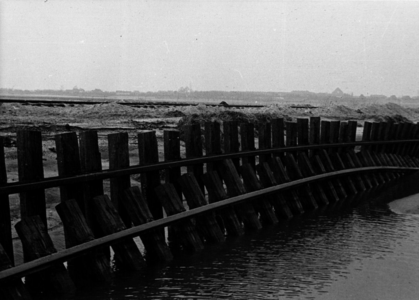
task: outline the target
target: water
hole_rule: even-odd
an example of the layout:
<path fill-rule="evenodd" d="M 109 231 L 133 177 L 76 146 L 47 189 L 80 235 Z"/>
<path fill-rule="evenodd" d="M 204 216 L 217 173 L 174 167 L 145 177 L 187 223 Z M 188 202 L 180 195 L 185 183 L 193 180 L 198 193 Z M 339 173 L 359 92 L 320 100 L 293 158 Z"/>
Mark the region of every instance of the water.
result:
<path fill-rule="evenodd" d="M 247 234 L 243 237 L 232 239 L 221 245 L 208 247 L 201 253 L 181 258 L 170 264 L 148 269 L 144 272 L 118 273 L 110 285 L 97 285 L 79 293 L 71 299 L 110 299 L 114 300 L 127 299 L 392 299 L 419 299 L 419 215 L 391 211 L 387 205 L 360 208 L 338 215 L 320 215 L 294 221 L 284 226 L 275 226 Z"/>

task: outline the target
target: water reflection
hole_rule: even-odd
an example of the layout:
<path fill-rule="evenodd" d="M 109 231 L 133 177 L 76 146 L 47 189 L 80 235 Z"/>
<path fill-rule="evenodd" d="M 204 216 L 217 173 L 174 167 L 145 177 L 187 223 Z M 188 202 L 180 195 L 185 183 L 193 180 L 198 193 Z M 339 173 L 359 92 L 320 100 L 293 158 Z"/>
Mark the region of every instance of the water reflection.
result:
<path fill-rule="evenodd" d="M 235 239 L 230 239 L 222 245 L 207 247 L 202 253 L 177 259 L 172 264 L 150 268 L 144 272 L 118 274 L 110 286 L 98 286 L 78 294 L 74 299 L 224 299 L 281 299 L 285 298 L 320 299 L 366 299 L 374 297 L 381 299 L 416 299 L 408 297 L 419 294 L 415 280 L 419 277 L 419 255 L 416 250 L 419 239 L 418 216 L 394 214 L 385 206 L 367 206 L 338 215 L 334 214 L 320 215 L 257 231 Z M 406 280 L 405 273 L 409 274 L 410 282 Z"/>

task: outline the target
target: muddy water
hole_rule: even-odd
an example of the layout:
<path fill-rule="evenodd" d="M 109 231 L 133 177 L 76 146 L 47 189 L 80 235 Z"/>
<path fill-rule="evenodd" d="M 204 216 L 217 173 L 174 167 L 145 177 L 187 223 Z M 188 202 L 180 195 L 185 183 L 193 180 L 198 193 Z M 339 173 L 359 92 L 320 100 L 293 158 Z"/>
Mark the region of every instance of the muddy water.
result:
<path fill-rule="evenodd" d="M 419 299 L 419 216 L 412 212 L 412 206 L 419 207 L 419 195 L 390 207 L 386 205 L 365 207 L 339 214 L 324 214 L 294 221 L 288 224 L 267 228 L 236 239 L 230 239 L 222 245 L 208 248 L 202 253 L 177 260 L 171 264 L 148 269 L 143 273 L 120 273 L 108 286 L 98 285 L 81 292 L 71 299 L 212 299 Z M 411 203 L 408 211 L 404 205 L 406 201 Z"/>

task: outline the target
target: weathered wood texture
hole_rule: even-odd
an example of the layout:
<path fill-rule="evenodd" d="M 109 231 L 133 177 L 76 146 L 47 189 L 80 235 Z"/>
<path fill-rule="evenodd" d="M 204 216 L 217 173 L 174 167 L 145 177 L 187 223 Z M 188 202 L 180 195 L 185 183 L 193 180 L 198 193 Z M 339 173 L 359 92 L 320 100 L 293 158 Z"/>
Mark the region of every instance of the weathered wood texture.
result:
<path fill-rule="evenodd" d="M 203 156 L 203 149 L 202 144 L 201 129 L 200 124 L 195 124 L 191 125 L 184 126 L 185 149 L 186 153 L 186 158 L 195 158 Z M 187 167 L 188 172 L 194 173 L 197 178 L 200 187 L 203 192 L 204 188 L 202 179 L 204 167 L 203 164 L 194 164 L 196 165 L 191 165 Z"/>
<path fill-rule="evenodd" d="M 70 274 L 77 286 L 85 286 L 90 284 L 95 281 L 111 281 L 111 276 L 109 260 L 105 255 L 105 253 L 99 249 L 99 251 L 95 251 L 88 255 L 68 261 L 68 270 Z M 94 240 L 94 236 L 77 202 L 73 198 L 60 203 L 55 207 L 63 223 L 66 237 L 67 248 L 85 243 Z"/>
<path fill-rule="evenodd" d="M 30 300 L 31 297 L 23 283 L 21 279 L 15 279 L 13 280 L 0 282 L 0 299 L 5 300 Z M 13 263 L 10 259 L 7 253 L 0 242 L 0 271 L 2 271 L 13 267 Z"/>
<path fill-rule="evenodd" d="M 0 245 L 2 245 L 5 252 L 8 256 L 12 265 L 14 265 L 13 244 L 12 240 L 11 223 L 10 206 L 9 199 L 8 195 L 0 195 Z M 5 160 L 4 152 L 4 148 L 3 137 L 0 137 L 0 186 L 7 184 L 7 176 Z"/>
<path fill-rule="evenodd" d="M 29 217 L 25 217 L 15 225 L 16 230 L 19 236 L 28 261 L 34 260 L 57 252 L 43 222 L 39 216 L 33 216 Z M 27 276 L 26 279 L 26 286 L 32 293 L 51 294 L 49 293 L 60 294 L 72 294 L 75 290 L 75 286 L 63 264 L 56 264 L 47 269 L 36 274 Z"/>
<path fill-rule="evenodd" d="M 35 131 L 17 131 L 17 147 L 18 173 L 19 182 L 43 180 L 44 176 L 42 153 L 42 139 L 41 132 Z M 39 190 L 33 190 L 29 192 L 24 192 L 20 193 L 20 205 L 21 217 L 40 216 L 45 225 L 47 224 L 46 219 L 46 212 L 45 191 L 41 189 Z"/>
<path fill-rule="evenodd" d="M 142 194 L 139 187 L 135 186 L 125 190 L 125 200 L 123 204 L 132 222 L 136 226 L 150 222 L 154 220 L 147 203 Z M 148 263 L 163 262 L 168 262 L 172 260 L 173 256 L 165 241 L 165 236 L 154 230 L 140 235 L 142 241 L 146 250 L 146 259 Z"/>
<path fill-rule="evenodd" d="M 129 156 L 128 137 L 128 133 L 116 133 L 108 135 L 109 168 L 110 170 L 114 170 L 129 167 Z M 115 207 L 119 214 L 125 225 L 125 226 L 130 227 L 130 222 L 127 213 L 124 209 L 120 203 L 124 196 L 124 191 L 130 187 L 130 176 L 121 176 L 119 177 L 110 179 L 110 194 L 113 206 Z"/>
<path fill-rule="evenodd" d="M 178 251 L 195 252 L 203 250 L 203 243 L 197 231 L 192 219 L 188 219 L 177 224 L 169 227 L 169 245 L 173 251 L 180 252 Z M 173 185 L 169 183 L 156 187 L 156 193 L 162 204 L 168 216 L 183 212 L 186 210 Z"/>
<path fill-rule="evenodd" d="M 207 205 L 205 198 L 193 173 L 187 173 L 181 176 L 180 181 L 184 195 L 190 209 L 191 209 Z M 207 214 L 196 219 L 197 225 L 198 230 L 207 242 L 214 243 L 219 243 L 225 241 L 225 236 L 221 229 L 216 220 L 215 213 L 210 213 L 212 214 Z"/>
<path fill-rule="evenodd" d="M 104 195 L 105 196 L 98 196 L 93 199 L 93 203 L 96 211 L 96 218 L 102 229 L 102 230 L 106 235 L 122 231 L 127 228 L 124 223 L 113 204 L 110 200 L 108 196 Z M 117 267 L 130 270 L 141 270 L 145 265 L 144 260 L 138 248 L 132 239 L 126 239 L 126 240 L 113 244 L 112 249 L 114 250 Z"/>

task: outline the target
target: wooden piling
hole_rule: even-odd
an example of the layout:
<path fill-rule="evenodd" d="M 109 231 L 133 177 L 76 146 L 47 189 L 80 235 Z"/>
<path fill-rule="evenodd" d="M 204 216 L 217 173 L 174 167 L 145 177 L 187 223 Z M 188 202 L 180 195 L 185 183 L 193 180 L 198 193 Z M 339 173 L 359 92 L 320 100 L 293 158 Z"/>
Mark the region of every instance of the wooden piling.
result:
<path fill-rule="evenodd" d="M 320 130 L 321 118 L 319 117 L 310 117 L 310 134 L 309 141 L 311 145 L 319 144 L 320 142 Z M 309 158 L 310 157 L 314 156 L 317 152 L 316 150 L 310 150 L 309 154 Z"/>
<path fill-rule="evenodd" d="M 180 134 L 178 130 L 163 130 L 164 144 L 164 156 L 165 162 L 176 161 L 181 160 L 180 147 Z M 181 175 L 181 167 L 174 167 L 176 168 L 165 169 L 165 183 L 172 183 L 175 187 L 179 195 L 181 193 L 181 189 L 180 184 L 177 182 Z M 158 171 L 151 179 L 154 183 L 152 187 L 153 194 L 155 193 L 154 188 L 160 184 L 157 179 Z M 154 162 L 150 161 L 149 163 L 157 163 L 158 161 L 154 154 Z M 161 212 L 161 206 L 158 211 Z M 143 154 L 144 158 L 145 158 L 145 153 Z M 144 175 L 146 178 L 147 176 L 145 173 Z M 154 194 L 149 196 L 153 197 Z M 143 150 L 146 152 L 146 149 Z"/>
<path fill-rule="evenodd" d="M 107 235 L 121 231 L 127 228 L 124 222 L 113 204 L 107 195 L 94 197 L 93 202 L 96 218 L 103 232 Z M 116 263 L 116 267 L 128 270 L 141 270 L 146 265 L 140 252 L 133 239 L 127 239 L 111 245 L 112 249 L 114 250 Z M 122 203 L 120 208 L 122 208 Z"/>
<path fill-rule="evenodd" d="M 298 128 L 296 122 L 285 122 L 286 132 L 286 146 L 297 146 Z"/>
<path fill-rule="evenodd" d="M 155 188 L 161 184 L 159 171 L 152 171 L 150 172 L 142 173 L 140 176 L 142 195 L 146 200 L 151 213 L 154 219 L 159 219 L 163 218 L 163 210 L 162 205 L 156 196 Z M 137 137 L 138 141 L 139 165 L 142 166 L 159 163 L 158 145 L 155 131 L 143 131 L 138 133 Z M 170 159 L 175 159 L 180 157 L 180 146 L 177 142 L 176 137 L 176 133 L 171 132 L 168 135 L 175 139 L 169 141 L 165 140 L 165 144 L 167 141 L 173 148 L 169 151 L 165 152 L 165 157 L 167 154 Z M 162 239 L 164 238 L 164 234 L 163 230 L 159 230 Z M 180 170 L 181 169 L 173 170 L 174 174 L 179 174 Z M 179 184 L 175 188 L 180 189 Z M 165 145 L 166 148 L 169 145 Z"/>
<path fill-rule="evenodd" d="M 258 147 L 260 150 L 264 149 L 268 149 L 272 148 L 271 133 L 271 124 L 266 122 L 267 123 L 263 123 L 259 124 L 258 131 Z M 260 155 L 259 158 L 259 163 L 269 160 L 271 156 L 272 155 L 268 154 L 266 155 Z M 253 169 L 256 167 L 252 165 Z"/>
<path fill-rule="evenodd" d="M 271 120 L 272 138 L 272 147 L 275 148 L 282 148 L 285 146 L 284 133 L 284 119 L 282 118 L 276 118 Z M 283 153 L 277 153 L 273 155 L 276 156 L 283 157 Z"/>
<path fill-rule="evenodd" d="M 181 176 L 180 181 L 184 195 L 190 209 L 191 209 L 207 205 L 205 198 L 193 173 L 187 173 Z M 219 243 L 225 241 L 225 236 L 218 224 L 216 220 L 215 213 L 210 213 L 203 216 L 196 218 L 197 224 L 197 228 L 206 241 L 210 243 Z"/>
<path fill-rule="evenodd" d="M 94 251 L 85 256 L 80 257 L 73 259 L 68 262 L 68 270 L 76 285 L 76 286 L 80 287 L 88 285 L 95 281 L 111 281 L 111 276 L 109 260 L 106 256 L 104 252 L 99 250 L 100 251 Z M 88 225 L 86 220 L 76 200 L 70 199 L 60 203 L 55 207 L 63 223 L 66 234 L 66 244 L 67 248 L 85 243 L 94 240 L 94 236 L 92 231 Z"/>
<path fill-rule="evenodd" d="M 170 231 L 169 232 L 169 246 L 175 251 L 183 250 L 187 252 L 200 252 L 204 247 L 203 243 L 191 218 L 186 220 L 178 223 L 169 227 Z M 182 212 L 186 210 L 182 204 L 173 184 L 168 183 L 159 186 L 155 188 L 157 196 L 160 200 L 168 216 Z"/>
<path fill-rule="evenodd" d="M 225 170 L 223 176 L 224 182 L 226 183 L 228 196 L 232 197 L 247 193 L 244 186 L 239 176 L 232 160 L 228 159 L 224 161 Z M 253 230 L 262 228 L 262 224 L 261 224 L 257 214 L 252 204 L 248 203 L 244 203 L 236 206 L 235 207 L 238 214 L 247 229 Z"/>
<path fill-rule="evenodd" d="M 129 156 L 128 137 L 128 133 L 125 132 L 123 133 L 108 134 L 109 167 L 109 170 L 115 170 L 129 167 Z M 123 207 L 120 203 L 124 196 L 124 191 L 130 187 L 130 175 L 110 179 L 110 190 L 111 200 L 113 205 L 119 214 L 126 227 L 130 227 L 131 226 L 129 218 L 127 213 Z"/>
<path fill-rule="evenodd" d="M 39 216 L 33 216 L 29 217 L 25 217 L 14 226 L 21 240 L 23 249 L 24 249 L 27 261 L 31 261 L 57 252 L 42 220 Z M 68 295 L 75 292 L 75 286 L 63 264 L 55 264 L 45 270 L 41 271 L 36 274 L 26 276 L 26 287 L 33 293 L 52 294 Z"/>
<path fill-rule="evenodd" d="M 233 207 L 227 207 L 219 210 L 218 214 L 222 220 L 219 220 L 220 227 L 226 229 L 228 236 L 240 236 L 244 234 L 244 230 L 242 225 Z M 220 178 L 217 172 L 207 172 L 203 177 L 205 185 L 208 191 L 209 195 L 210 203 L 224 200 L 228 198 L 228 196 L 223 186 Z"/>
<path fill-rule="evenodd" d="M 17 150 L 18 170 L 19 182 L 31 181 L 35 181 L 44 179 L 42 152 L 42 139 L 41 132 L 37 131 L 17 131 Z M 20 204 L 21 218 L 26 217 L 39 215 L 45 226 L 47 226 L 45 194 L 45 190 L 41 189 L 39 190 L 32 190 L 29 192 L 24 192 L 20 193 Z"/>
<path fill-rule="evenodd" d="M 268 197 L 273 207 L 278 218 L 287 220 L 293 217 L 291 210 L 287 202 L 283 196 L 283 193 L 277 193 Z M 264 188 L 270 187 L 278 184 L 276 181 L 274 176 L 267 162 L 261 163 L 263 164 L 258 164 L 257 169 L 263 189 Z"/>
<path fill-rule="evenodd" d="M 255 145 L 255 143 L 254 124 L 250 123 L 241 123 L 240 126 L 240 139 L 241 151 L 251 151 L 256 150 Z M 256 164 L 256 158 L 257 157 L 253 156 L 242 157 L 242 164 L 249 163 L 253 168 Z"/>
<path fill-rule="evenodd" d="M 7 194 L 0 194 L 0 245 L 3 245 L 3 248 L 8 257 L 10 261 L 11 265 L 14 265 L 13 243 L 12 238 L 11 226 L 11 222 L 10 207 L 9 198 Z M 5 160 L 3 139 L 4 138 L 0 137 L 0 187 L 7 184 L 7 176 Z"/>
<path fill-rule="evenodd" d="M 201 129 L 200 124 L 194 124 L 190 125 L 186 125 L 184 129 L 185 142 L 186 158 L 195 158 L 203 156 L 202 146 Z M 193 173 L 196 177 L 198 181 L 200 189 L 204 192 L 204 185 L 202 179 L 203 173 L 204 171 L 203 164 L 195 164 L 187 167 L 187 171 Z"/>
<path fill-rule="evenodd" d="M 273 173 L 275 179 L 278 184 L 290 182 L 291 180 L 288 174 L 285 169 L 285 167 L 282 162 L 281 158 L 275 157 L 270 161 L 269 165 Z M 304 214 L 304 209 L 301 203 L 298 195 L 296 190 L 284 191 L 284 198 L 286 199 L 287 203 L 291 209 L 292 213 L 295 215 Z"/>
<path fill-rule="evenodd" d="M 122 202 L 134 226 L 138 226 L 155 220 L 149 209 L 147 202 L 143 196 L 138 185 L 125 190 L 125 201 Z M 152 231 L 141 234 L 140 237 L 144 245 L 146 252 L 146 259 L 147 263 L 168 262 L 172 261 L 173 256 L 165 241 L 165 237 L 160 232 L 156 232 L 156 230 L 152 230 Z"/>
<path fill-rule="evenodd" d="M 270 225 L 278 223 L 278 220 L 271 204 L 269 201 L 264 201 L 266 200 L 261 198 L 259 199 L 255 199 L 252 203 L 256 210 L 260 215 L 260 220 L 263 224 Z M 243 181 L 245 186 L 246 192 L 251 192 L 259 190 L 263 188 L 250 164 L 244 164 L 242 167 L 242 171 Z"/>
<path fill-rule="evenodd" d="M 223 121 L 224 141 L 224 153 L 235 153 L 239 152 L 240 144 L 239 145 L 238 127 L 238 123 L 235 121 L 225 121 L 224 123 Z M 239 171 L 240 165 L 240 159 L 237 158 L 232 160 L 237 171 Z M 248 134 L 251 134 L 251 131 L 249 127 Z M 248 139 L 250 139 L 250 136 L 247 136 Z"/>
<path fill-rule="evenodd" d="M 21 279 L 14 279 L 10 281 L 6 281 L 0 282 L 0 299 L 7 300 L 28 300 L 32 299 Z M 0 272 L 4 270 L 9 269 L 13 267 L 13 263 L 5 249 L 0 242 Z"/>
<path fill-rule="evenodd" d="M 206 156 L 218 155 L 222 154 L 221 145 L 221 128 L 219 122 L 205 122 L 205 150 Z M 207 164 L 207 172 L 210 172 L 214 171 L 218 172 L 222 172 L 222 162 L 211 162 Z"/>

